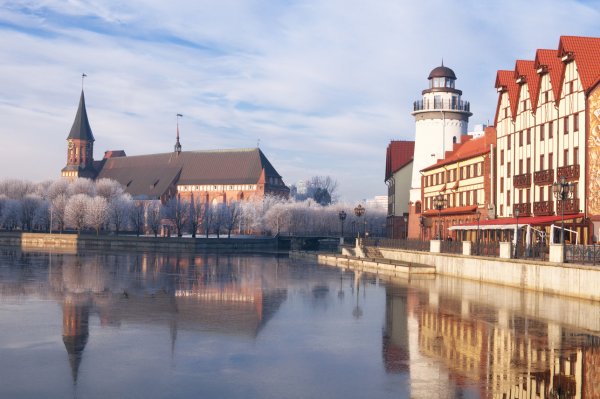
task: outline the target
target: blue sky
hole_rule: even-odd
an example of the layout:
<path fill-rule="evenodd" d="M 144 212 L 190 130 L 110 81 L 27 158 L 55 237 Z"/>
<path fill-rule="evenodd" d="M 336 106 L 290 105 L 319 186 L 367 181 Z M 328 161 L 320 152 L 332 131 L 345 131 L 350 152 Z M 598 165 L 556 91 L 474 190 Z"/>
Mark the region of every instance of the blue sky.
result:
<path fill-rule="evenodd" d="M 497 69 L 512 69 L 516 59 L 533 59 L 536 48 L 557 48 L 560 35 L 600 36 L 600 1 L 476 1 L 356 1 L 352 0 L 192 1 L 0 0 L 0 178 L 20 177 L 36 181 L 57 177 L 66 160 L 66 138 L 74 117 L 81 88 L 80 74 L 86 72 L 85 90 L 88 112 L 95 138 L 95 159 L 101 158 L 105 150 L 123 149 L 130 155 L 172 151 L 177 113 L 185 115 L 180 121 L 183 150 L 256 147 L 257 141 L 288 185 L 314 175 L 329 175 L 338 180 L 341 199 L 352 201 L 387 193 L 384 182 L 385 148 L 391 139 L 414 139 L 414 121 L 410 113 L 413 101 L 419 99 L 429 71 L 440 64 L 441 59 L 458 74 L 457 85 L 474 114 L 469 125 L 493 121 L 497 97 L 493 86 Z"/>

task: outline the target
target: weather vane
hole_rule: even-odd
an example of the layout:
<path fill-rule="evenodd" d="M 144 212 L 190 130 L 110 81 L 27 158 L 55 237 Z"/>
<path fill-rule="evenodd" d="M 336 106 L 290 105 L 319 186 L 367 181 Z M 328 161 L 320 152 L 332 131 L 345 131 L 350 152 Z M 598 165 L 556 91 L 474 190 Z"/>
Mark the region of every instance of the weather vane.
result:
<path fill-rule="evenodd" d="M 83 72 L 81 76 L 82 82 L 82 91 L 84 87 L 84 78 L 88 76 L 84 73 Z"/>

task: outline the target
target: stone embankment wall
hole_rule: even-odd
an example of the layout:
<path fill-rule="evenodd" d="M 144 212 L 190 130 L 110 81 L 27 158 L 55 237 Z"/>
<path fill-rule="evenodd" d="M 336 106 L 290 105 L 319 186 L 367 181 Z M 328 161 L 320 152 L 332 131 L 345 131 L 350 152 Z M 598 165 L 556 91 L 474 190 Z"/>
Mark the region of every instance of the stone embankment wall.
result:
<path fill-rule="evenodd" d="M 415 263 L 434 266 L 437 274 L 452 276 L 472 280 L 534 290 L 549 293 L 594 300 L 600 300 L 600 266 L 591 266 L 533 261 L 517 259 L 506 259 L 446 254 L 379 248 L 379 250 L 384 258 L 410 263 Z"/>
<path fill-rule="evenodd" d="M 204 251 L 267 252 L 277 251 L 278 245 L 277 238 L 234 238 L 230 239 L 224 238 L 179 238 L 120 236 L 106 236 L 63 234 L 28 233 L 14 232 L 1 232 L 0 237 L 0 245 L 18 246 L 24 250 L 31 249 L 56 250 L 70 252 L 75 252 L 79 250 L 151 250 L 191 252 Z"/>

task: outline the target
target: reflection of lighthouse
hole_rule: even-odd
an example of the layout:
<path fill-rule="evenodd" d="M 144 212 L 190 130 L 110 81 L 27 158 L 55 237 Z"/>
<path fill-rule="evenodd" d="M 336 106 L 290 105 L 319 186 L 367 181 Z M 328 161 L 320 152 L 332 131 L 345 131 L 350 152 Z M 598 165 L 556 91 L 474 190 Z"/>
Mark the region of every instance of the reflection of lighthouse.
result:
<path fill-rule="evenodd" d="M 73 383 L 77 384 L 78 371 L 82 358 L 83 352 L 87 342 L 89 334 L 89 322 L 90 302 L 87 296 L 75 295 L 66 295 L 63 304 L 63 341 L 68 354 L 73 379 Z"/>

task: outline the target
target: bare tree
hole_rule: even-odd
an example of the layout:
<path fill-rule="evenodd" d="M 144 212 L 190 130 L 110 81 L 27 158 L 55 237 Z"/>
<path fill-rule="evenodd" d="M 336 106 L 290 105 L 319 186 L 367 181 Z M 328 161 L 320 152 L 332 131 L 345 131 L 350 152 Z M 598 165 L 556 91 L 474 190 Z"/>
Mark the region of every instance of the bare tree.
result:
<path fill-rule="evenodd" d="M 153 233 L 156 238 L 160 229 L 161 217 L 161 207 L 159 201 L 151 201 L 145 203 L 145 211 L 146 225 L 150 228 Z"/>
<path fill-rule="evenodd" d="M 225 216 L 224 224 L 228 234 L 228 238 L 231 238 L 231 233 L 233 229 L 238 222 L 240 217 L 240 207 L 238 202 L 233 202 L 233 201 L 226 205 L 225 213 L 224 218 Z"/>
<path fill-rule="evenodd" d="M 18 200 L 10 199 L 6 199 L 2 208 L 2 213 L 0 216 L 0 223 L 5 229 L 9 230 L 13 230 L 17 228 L 20 223 L 21 215 L 21 205 Z"/>
<path fill-rule="evenodd" d="M 34 229 L 39 229 L 45 231 L 50 231 L 50 209 L 51 203 L 47 200 L 41 200 L 36 210 L 33 221 Z"/>
<path fill-rule="evenodd" d="M 137 200 L 139 201 L 134 201 L 130 209 L 130 215 L 129 213 L 131 223 L 136 233 L 136 236 L 140 236 L 143 231 L 144 227 L 144 217 L 146 209 L 145 205 L 143 201 Z"/>
<path fill-rule="evenodd" d="M 213 216 L 212 225 L 215 232 L 218 238 L 220 238 L 221 229 L 225 222 L 226 217 L 227 213 L 227 207 L 226 203 L 217 203 L 212 206 L 212 210 Z"/>
<path fill-rule="evenodd" d="M 206 237 L 207 238 L 209 237 L 210 231 L 213 226 L 214 216 L 214 212 L 213 208 L 210 203 L 206 201 L 202 203 L 201 212 L 201 216 L 202 224 L 204 228 Z"/>
<path fill-rule="evenodd" d="M 73 227 L 80 233 L 86 225 L 86 220 L 87 204 L 90 197 L 85 194 L 77 194 L 70 197 L 67 202 L 65 206 L 65 220 L 66 224 Z"/>
<path fill-rule="evenodd" d="M 178 237 L 182 237 L 184 231 L 188 224 L 189 218 L 189 202 L 182 200 L 179 194 L 173 198 L 165 205 L 164 209 L 164 213 L 165 217 L 171 221 L 174 225 L 176 229 Z"/>
<path fill-rule="evenodd" d="M 99 235 L 99 231 L 106 221 L 108 216 L 108 203 L 105 198 L 100 196 L 94 197 L 87 197 L 86 205 L 85 224 L 95 229 L 98 236 Z"/>
<path fill-rule="evenodd" d="M 191 233 L 193 238 L 195 238 L 199 227 L 201 223 L 202 206 L 201 202 L 197 199 L 195 199 L 193 193 L 192 194 L 189 206 L 189 225 Z"/>
<path fill-rule="evenodd" d="M 41 198 L 39 196 L 32 194 L 28 194 L 20 201 L 21 205 L 21 218 L 22 230 L 27 231 L 31 231 L 33 226 L 34 217 L 41 202 Z"/>

